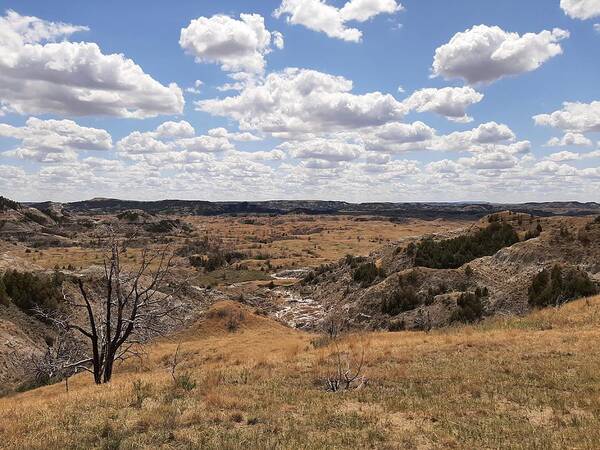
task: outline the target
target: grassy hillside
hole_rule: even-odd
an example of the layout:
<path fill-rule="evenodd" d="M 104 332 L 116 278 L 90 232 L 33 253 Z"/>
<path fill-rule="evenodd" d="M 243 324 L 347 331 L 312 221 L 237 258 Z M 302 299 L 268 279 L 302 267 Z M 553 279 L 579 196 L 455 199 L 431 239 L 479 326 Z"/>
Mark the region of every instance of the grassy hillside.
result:
<path fill-rule="evenodd" d="M 477 325 L 429 332 L 374 333 L 344 337 L 340 346 L 355 356 L 365 347 L 367 386 L 360 390 L 338 393 L 324 391 L 323 378 L 333 362 L 334 345 L 315 345 L 315 336 L 290 330 L 235 303 L 218 303 L 199 324 L 172 340 L 153 344 L 143 362 L 133 361 L 122 367 L 110 386 L 93 386 L 85 373 L 71 380 L 68 394 L 61 383 L 0 400 L 0 440 L 4 448 L 316 448 L 595 448 L 600 440 L 600 297 L 571 303 L 559 309 L 541 310 L 523 318 L 497 319 Z M 176 373 L 188 377 L 176 386 L 167 368 L 179 342 L 183 362 Z"/>

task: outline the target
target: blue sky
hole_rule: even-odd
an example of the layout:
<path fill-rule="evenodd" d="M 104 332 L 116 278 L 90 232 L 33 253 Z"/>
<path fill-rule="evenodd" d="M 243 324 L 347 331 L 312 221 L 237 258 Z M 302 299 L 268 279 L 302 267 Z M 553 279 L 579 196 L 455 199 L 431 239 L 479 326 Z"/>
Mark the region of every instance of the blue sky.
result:
<path fill-rule="evenodd" d="M 258 200 L 282 198 L 338 199 L 352 201 L 440 201 L 479 200 L 494 201 L 599 200 L 600 176 L 600 24 L 600 0 L 548 0 L 483 2 L 479 0 L 353 0 L 343 1 L 303 0 L 198 2 L 82 1 L 1 1 L 0 50 L 0 192 L 20 200 L 77 200 L 96 196 L 138 199 L 180 198 L 218 200 Z M 236 84 L 235 89 L 223 90 L 225 83 Z"/>

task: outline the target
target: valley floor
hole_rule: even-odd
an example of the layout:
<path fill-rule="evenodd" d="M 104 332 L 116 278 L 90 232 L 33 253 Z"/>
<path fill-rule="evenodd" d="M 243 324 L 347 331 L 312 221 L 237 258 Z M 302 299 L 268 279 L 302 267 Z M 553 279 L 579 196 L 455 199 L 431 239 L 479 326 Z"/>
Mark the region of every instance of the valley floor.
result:
<path fill-rule="evenodd" d="M 171 340 L 154 343 L 142 361 L 130 361 L 120 368 L 111 385 L 93 386 L 87 373 L 71 378 L 69 393 L 63 383 L 0 399 L 0 448 L 13 449 L 161 448 L 168 449 L 207 448 L 231 449 L 292 448 L 318 449 L 329 448 L 425 449 L 432 448 L 597 448 L 600 440 L 600 297 L 571 303 L 561 308 L 535 312 L 523 318 L 492 319 L 477 325 L 425 332 L 376 333 L 345 336 L 337 347 L 309 334 L 291 330 L 236 303 L 218 303 L 197 325 Z M 324 379 L 333 366 L 336 347 L 357 358 L 364 347 L 366 386 L 360 390 L 332 393 L 324 390 Z M 183 362 L 176 371 L 188 378 L 175 386 L 168 367 L 179 343 Z"/>

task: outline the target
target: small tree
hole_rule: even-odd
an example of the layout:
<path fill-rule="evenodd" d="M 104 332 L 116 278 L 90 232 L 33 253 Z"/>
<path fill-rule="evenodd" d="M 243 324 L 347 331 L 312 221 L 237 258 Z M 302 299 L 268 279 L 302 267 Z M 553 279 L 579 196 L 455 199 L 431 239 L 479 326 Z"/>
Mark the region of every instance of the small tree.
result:
<path fill-rule="evenodd" d="M 166 280 L 171 271 L 173 255 L 166 249 L 155 251 L 143 249 L 139 266 L 136 270 L 126 272 L 121 265 L 121 254 L 126 251 L 125 244 L 117 239 L 115 234 L 111 231 L 104 260 L 104 272 L 101 284 L 103 292 L 96 296 L 79 277 L 75 282 L 79 295 L 67 294 L 63 288 L 64 301 L 75 311 L 81 309 L 85 311 L 85 325 L 76 320 L 76 314 L 52 313 L 38 309 L 38 314 L 51 321 L 63 330 L 78 333 L 88 341 L 89 353 L 88 358 L 91 368 L 85 368 L 94 375 L 95 384 L 108 383 L 111 379 L 115 362 L 134 356 L 140 356 L 135 347 L 151 337 L 164 334 L 168 329 L 167 323 L 175 318 L 178 307 L 173 302 L 176 291 L 166 284 Z"/>

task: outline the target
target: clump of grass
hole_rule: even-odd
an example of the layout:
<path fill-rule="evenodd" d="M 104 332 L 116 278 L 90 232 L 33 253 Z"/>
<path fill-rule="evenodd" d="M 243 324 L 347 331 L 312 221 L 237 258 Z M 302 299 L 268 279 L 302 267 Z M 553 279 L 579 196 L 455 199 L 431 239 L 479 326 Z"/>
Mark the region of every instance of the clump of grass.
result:
<path fill-rule="evenodd" d="M 141 408 L 143 403 L 145 399 L 151 397 L 152 393 L 152 385 L 140 379 L 132 381 L 132 389 L 133 399 L 130 405 L 135 408 Z"/>

